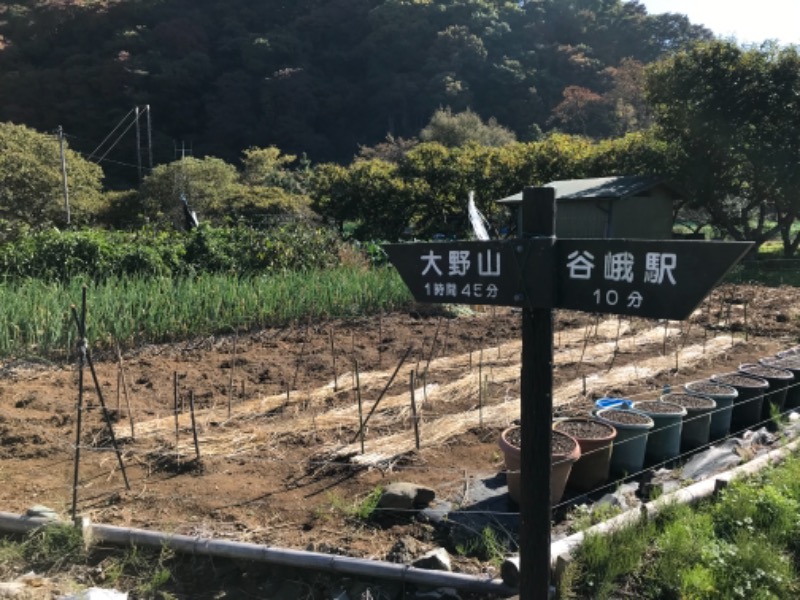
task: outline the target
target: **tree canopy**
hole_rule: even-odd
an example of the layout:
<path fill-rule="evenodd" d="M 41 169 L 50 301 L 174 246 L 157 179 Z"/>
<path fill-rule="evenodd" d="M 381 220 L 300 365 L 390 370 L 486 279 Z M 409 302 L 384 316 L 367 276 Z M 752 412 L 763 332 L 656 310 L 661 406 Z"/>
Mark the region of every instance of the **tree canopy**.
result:
<path fill-rule="evenodd" d="M 800 57 L 796 48 L 767 44 L 759 48 L 743 48 L 730 41 L 714 41 L 680 52 L 651 67 L 647 83 L 648 96 L 661 136 L 672 143 L 677 152 L 672 174 L 699 206 L 708 212 L 713 223 L 734 239 L 751 240 L 760 245 L 780 231 L 786 254 L 792 254 L 800 242 L 800 237 L 791 235 L 791 226 L 800 214 L 800 73 Z"/>
<path fill-rule="evenodd" d="M 565 89 L 604 97 L 602 127 L 585 128 L 589 135 L 622 134 L 642 124 L 629 118 L 630 98 L 620 103 L 620 82 L 612 75 L 630 60 L 647 63 L 699 39 L 710 39 L 711 33 L 680 15 L 649 15 L 641 3 L 618 0 L 540 0 L 523 3 L 505 0 L 314 0 L 233 0 L 215 3 L 210 0 L 120 0 L 113 2 L 27 2 L 16 0 L 4 5 L 0 28 L 0 120 L 25 124 L 43 132 L 60 125 L 74 137 L 73 148 L 89 154 L 133 106 L 151 106 L 156 164 L 174 161 L 173 143 L 191 143 L 194 154 L 236 161 L 244 148 L 273 146 L 298 157 L 304 153 L 313 161 L 350 162 L 360 146 L 373 146 L 390 135 L 395 139 L 415 137 L 439 109 L 450 109 L 454 115 L 470 110 L 487 123 L 492 119 L 522 142 L 537 139 L 542 129 L 561 128 L 568 133 L 584 133 L 562 119 L 551 120 L 554 109 L 565 101 Z M 136 145 L 130 130 L 104 164 L 110 184 L 125 186 L 135 183 Z"/>

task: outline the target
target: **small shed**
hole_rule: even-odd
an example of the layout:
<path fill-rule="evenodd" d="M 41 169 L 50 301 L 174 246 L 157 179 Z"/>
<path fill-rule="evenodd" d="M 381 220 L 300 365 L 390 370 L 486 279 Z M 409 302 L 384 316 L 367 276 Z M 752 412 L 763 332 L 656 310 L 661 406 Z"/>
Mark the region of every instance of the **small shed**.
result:
<path fill-rule="evenodd" d="M 560 238 L 615 238 L 638 239 L 668 239 L 672 237 L 673 207 L 675 200 L 682 198 L 682 194 L 665 180 L 657 176 L 616 176 L 611 177 L 554 181 L 543 185 L 555 189 L 557 211 L 556 218 L 556 236 Z M 497 201 L 507 206 L 515 213 L 522 200 L 522 192 Z"/>

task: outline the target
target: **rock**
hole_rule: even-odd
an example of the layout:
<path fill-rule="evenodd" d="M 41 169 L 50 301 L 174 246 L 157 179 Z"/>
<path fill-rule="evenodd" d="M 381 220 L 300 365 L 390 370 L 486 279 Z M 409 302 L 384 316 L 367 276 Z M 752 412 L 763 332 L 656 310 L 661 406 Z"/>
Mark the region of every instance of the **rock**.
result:
<path fill-rule="evenodd" d="M 432 570 L 447 571 L 451 571 L 452 567 L 449 554 L 447 552 L 444 548 L 437 548 L 412 561 L 412 566 L 418 568 Z"/>
<path fill-rule="evenodd" d="M 395 563 L 406 564 L 411 563 L 413 559 L 421 550 L 419 542 L 412 537 L 408 536 L 404 536 L 397 540 L 391 549 L 387 554 L 386 561 Z"/>
<path fill-rule="evenodd" d="M 425 507 L 433 501 L 436 495 L 434 490 L 417 484 L 404 482 L 396 482 L 388 485 L 384 490 L 378 503 L 378 508 L 384 509 L 405 510 L 415 509 Z"/>
<path fill-rule="evenodd" d="M 26 510 L 25 514 L 29 517 L 38 518 L 43 518 L 53 520 L 59 520 L 58 515 L 55 510 L 43 505 L 35 505 Z"/>

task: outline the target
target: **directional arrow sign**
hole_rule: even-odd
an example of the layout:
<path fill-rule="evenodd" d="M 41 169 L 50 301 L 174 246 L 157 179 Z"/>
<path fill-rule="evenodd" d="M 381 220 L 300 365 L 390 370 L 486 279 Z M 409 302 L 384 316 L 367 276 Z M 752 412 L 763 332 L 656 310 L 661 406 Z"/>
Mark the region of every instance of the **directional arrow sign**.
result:
<path fill-rule="evenodd" d="M 727 242 L 676 240 L 567 239 L 557 241 L 557 307 L 592 312 L 631 315 L 653 318 L 685 319 L 733 266 L 741 259 L 751 246 L 751 242 Z"/>
<path fill-rule="evenodd" d="M 441 242 L 384 245 L 391 262 L 395 266 L 416 300 L 422 302 L 522 306 L 527 296 L 523 293 L 528 273 L 536 270 L 537 263 L 543 270 L 552 263 L 552 251 L 548 251 L 548 244 L 534 240 L 505 240 L 507 241 Z M 536 302 L 538 306 L 552 306 L 553 285 L 545 285 L 538 288 Z M 529 296 L 528 302 L 535 302 Z"/>
<path fill-rule="evenodd" d="M 590 312 L 620 314 L 652 318 L 684 319 L 751 247 L 751 243 L 678 240 L 568 239 L 555 240 L 535 238 L 522 240 L 470 242 L 440 242 L 385 245 L 387 253 L 417 301 L 427 302 L 563 308 Z"/>

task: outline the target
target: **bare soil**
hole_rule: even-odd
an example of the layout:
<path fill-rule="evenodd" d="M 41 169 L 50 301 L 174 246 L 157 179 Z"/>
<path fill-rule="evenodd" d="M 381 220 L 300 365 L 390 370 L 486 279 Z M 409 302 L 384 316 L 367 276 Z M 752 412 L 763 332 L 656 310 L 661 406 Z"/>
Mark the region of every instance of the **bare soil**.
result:
<path fill-rule="evenodd" d="M 351 511 L 377 487 L 396 481 L 410 481 L 434 488 L 439 499 L 461 504 L 473 478 L 503 471 L 497 441 L 501 431 L 519 417 L 519 371 L 521 352 L 521 314 L 508 309 L 448 313 L 423 307 L 406 313 L 242 333 L 124 351 L 120 363 L 114 353 L 95 350 L 91 356 L 98 386 L 88 366 L 80 370 L 77 355 L 67 364 L 13 360 L 0 367 L 0 512 L 22 513 L 34 504 L 45 504 L 68 518 L 72 505 L 79 398 L 83 406 L 77 496 L 79 513 L 101 523 L 202 536 L 210 536 L 385 560 L 399 538 L 415 538 L 420 553 L 440 544 L 431 530 L 413 519 L 388 522 L 355 518 Z M 655 401 L 667 385 L 677 392 L 684 382 L 700 380 L 790 348 L 800 341 L 800 294 L 793 288 L 726 287 L 717 289 L 688 321 L 677 323 L 556 311 L 554 398 L 559 416 L 584 415 L 595 399 L 608 395 Z M 455 556 L 455 569 L 467 573 L 492 573 L 492 567 L 470 556 Z M 101 396 L 112 418 L 130 490 L 126 486 L 101 408 Z M 361 450 L 358 415 L 367 420 Z M 192 404 L 197 441 L 193 437 Z"/>

